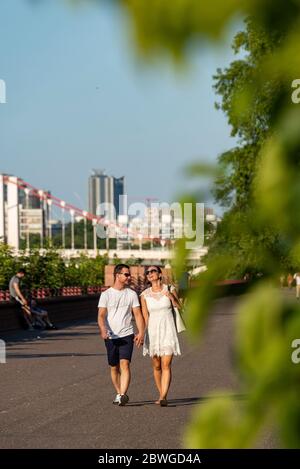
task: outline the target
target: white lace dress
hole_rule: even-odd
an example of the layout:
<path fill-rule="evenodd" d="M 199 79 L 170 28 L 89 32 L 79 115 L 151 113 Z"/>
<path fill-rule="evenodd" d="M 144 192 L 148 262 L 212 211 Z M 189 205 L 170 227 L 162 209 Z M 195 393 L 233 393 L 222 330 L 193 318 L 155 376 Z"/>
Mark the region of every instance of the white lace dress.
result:
<path fill-rule="evenodd" d="M 167 285 L 164 285 L 162 291 L 158 292 L 153 292 L 151 287 L 145 290 L 142 294 L 146 302 L 149 315 L 148 326 L 146 331 L 143 349 L 143 355 L 157 356 L 170 355 L 180 355 L 181 353 L 171 305 L 170 299 L 164 294 L 168 289 Z"/>

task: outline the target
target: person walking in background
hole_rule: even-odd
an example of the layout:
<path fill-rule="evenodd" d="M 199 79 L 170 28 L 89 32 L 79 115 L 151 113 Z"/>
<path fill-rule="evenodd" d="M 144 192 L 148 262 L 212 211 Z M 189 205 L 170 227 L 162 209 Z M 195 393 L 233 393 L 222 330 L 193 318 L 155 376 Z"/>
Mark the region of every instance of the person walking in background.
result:
<path fill-rule="evenodd" d="M 152 266 L 147 269 L 145 273 L 147 280 L 151 283 L 151 287 L 143 291 L 141 295 L 141 300 L 142 310 L 146 325 L 147 326 L 143 350 L 143 355 L 150 355 L 152 362 L 155 383 L 159 393 L 159 398 L 155 403 L 161 406 L 168 406 L 167 397 L 171 382 L 172 376 L 171 367 L 173 356 L 181 354 L 173 313 L 172 306 L 181 307 L 175 287 L 170 287 L 170 292 L 167 285 L 162 283 L 162 272 L 160 267 Z"/>
<path fill-rule="evenodd" d="M 10 296 L 11 300 L 18 306 L 18 312 L 21 313 L 21 317 L 25 322 L 27 326 L 28 330 L 33 330 L 33 320 L 31 312 L 26 299 L 22 293 L 20 287 L 20 281 L 25 277 L 26 273 L 25 269 L 20 268 L 16 274 L 10 279 L 9 286 Z"/>
<path fill-rule="evenodd" d="M 141 312 L 139 299 L 136 292 L 129 288 L 131 280 L 130 268 L 124 264 L 117 264 L 114 270 L 114 285 L 101 294 L 98 306 L 98 323 L 101 336 L 104 340 L 107 351 L 108 361 L 111 372 L 111 379 L 117 393 L 113 403 L 120 406 L 126 405 L 129 400 L 127 393 L 131 379 L 130 366 L 134 343 L 139 347 L 143 344 L 144 332 L 144 320 Z M 132 321 L 132 312 L 138 329 L 138 334 L 134 336 L 134 331 Z"/>
<path fill-rule="evenodd" d="M 285 281 L 285 277 L 286 276 L 282 275 L 280 277 L 280 284 L 281 288 L 284 288 Z"/>
<path fill-rule="evenodd" d="M 292 289 L 293 280 L 294 280 L 293 276 L 290 272 L 287 277 L 287 282 L 289 290 L 290 289 Z"/>
<path fill-rule="evenodd" d="M 296 282 L 296 296 L 297 300 L 299 300 L 300 294 L 300 273 L 298 272 L 294 274 L 294 278 Z"/>

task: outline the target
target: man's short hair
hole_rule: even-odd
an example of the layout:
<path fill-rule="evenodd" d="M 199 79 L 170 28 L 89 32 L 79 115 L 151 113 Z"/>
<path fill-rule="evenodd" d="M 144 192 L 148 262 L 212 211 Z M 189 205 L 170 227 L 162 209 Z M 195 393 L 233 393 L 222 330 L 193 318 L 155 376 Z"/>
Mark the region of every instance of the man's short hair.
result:
<path fill-rule="evenodd" d="M 25 275 L 26 274 L 26 270 L 24 268 L 20 268 L 17 273 L 21 273 Z"/>
<path fill-rule="evenodd" d="M 114 278 L 116 278 L 116 275 L 122 272 L 123 268 L 125 268 L 129 269 L 129 266 L 125 264 L 117 264 L 114 269 Z"/>

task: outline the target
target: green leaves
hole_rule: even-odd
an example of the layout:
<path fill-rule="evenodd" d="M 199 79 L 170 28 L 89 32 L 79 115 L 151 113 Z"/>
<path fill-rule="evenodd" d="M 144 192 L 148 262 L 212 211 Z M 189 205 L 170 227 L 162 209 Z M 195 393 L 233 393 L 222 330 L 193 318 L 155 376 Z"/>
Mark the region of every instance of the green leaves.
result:
<path fill-rule="evenodd" d="M 104 282 L 104 270 L 105 266 L 108 262 L 107 256 L 101 256 L 91 259 L 84 255 L 82 255 L 78 258 L 65 262 L 58 251 L 54 249 L 49 249 L 41 256 L 39 249 L 32 249 L 29 256 L 24 252 L 19 258 L 13 256 L 10 248 L 6 245 L 0 242 L 0 289 L 7 289 L 10 278 L 14 275 L 19 267 L 26 267 L 27 273 L 23 281 L 23 285 L 30 290 L 44 287 L 54 289 L 58 289 L 64 286 L 84 286 L 102 285 Z"/>
<path fill-rule="evenodd" d="M 245 447 L 244 434 L 244 430 L 245 422 L 242 417 L 242 412 L 239 401 L 228 394 L 224 393 L 226 395 L 220 395 L 212 394 L 204 403 L 199 405 L 188 429 L 185 434 L 185 447 L 193 449 L 225 449 Z"/>
<path fill-rule="evenodd" d="M 225 2 L 221 0 L 214 0 L 214 2 L 207 2 L 196 0 L 174 0 L 171 2 L 167 0 L 146 0 L 124 0 L 120 3 L 123 4 L 129 13 L 133 23 L 134 36 L 136 45 L 138 50 L 143 57 L 152 58 L 161 55 L 165 57 L 170 57 L 176 61 L 184 60 L 186 56 L 190 43 L 204 38 L 204 34 L 214 39 L 221 36 L 223 28 L 227 21 L 240 6 L 240 0 L 228 0 Z"/>

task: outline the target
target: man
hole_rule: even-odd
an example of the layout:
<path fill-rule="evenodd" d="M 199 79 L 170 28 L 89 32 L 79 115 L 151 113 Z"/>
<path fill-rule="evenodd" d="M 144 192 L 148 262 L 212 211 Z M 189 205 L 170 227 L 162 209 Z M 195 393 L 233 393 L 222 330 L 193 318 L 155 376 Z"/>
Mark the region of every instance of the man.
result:
<path fill-rule="evenodd" d="M 124 264 L 117 264 L 114 270 L 114 285 L 110 288 L 101 294 L 98 306 L 98 323 L 101 336 L 104 340 L 107 351 L 108 363 L 110 367 L 112 382 L 117 394 L 112 404 L 123 406 L 126 405 L 129 400 L 127 393 L 131 379 L 130 366 L 134 343 L 138 348 L 143 344 L 144 330 L 144 320 L 141 312 L 139 300 L 137 294 L 129 286 L 131 279 L 130 268 Z M 132 321 L 132 313 L 133 313 L 139 334 L 134 335 L 134 331 Z"/>
<path fill-rule="evenodd" d="M 29 307 L 28 307 L 26 298 L 23 295 L 20 289 L 20 281 L 25 277 L 26 273 L 25 269 L 21 268 L 10 280 L 9 285 L 10 296 L 12 301 L 17 305 L 19 310 L 22 313 L 22 317 L 25 321 L 27 325 L 29 330 L 33 330 L 33 321 L 31 312 Z"/>

